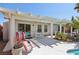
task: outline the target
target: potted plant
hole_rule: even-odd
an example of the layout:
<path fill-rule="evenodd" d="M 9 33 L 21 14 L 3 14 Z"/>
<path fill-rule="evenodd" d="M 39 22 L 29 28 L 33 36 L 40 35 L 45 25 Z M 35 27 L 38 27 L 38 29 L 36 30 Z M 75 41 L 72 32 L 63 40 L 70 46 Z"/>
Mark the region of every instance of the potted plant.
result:
<path fill-rule="evenodd" d="M 12 50 L 12 54 L 15 55 L 20 55 L 27 54 L 32 50 L 32 46 L 30 41 L 28 40 L 24 40 L 24 36 L 22 32 L 22 38 L 19 38 L 19 34 L 17 33 L 16 32 L 16 37 L 15 44 Z M 21 36 L 20 35 L 20 37 L 21 37 Z M 28 45 L 28 46 L 27 47 L 27 45 Z M 25 53 L 24 54 L 24 52 L 25 52 Z"/>
<path fill-rule="evenodd" d="M 17 44 L 16 42 L 12 50 L 12 54 L 15 55 L 22 55 L 23 43 L 18 41 L 17 40 Z"/>

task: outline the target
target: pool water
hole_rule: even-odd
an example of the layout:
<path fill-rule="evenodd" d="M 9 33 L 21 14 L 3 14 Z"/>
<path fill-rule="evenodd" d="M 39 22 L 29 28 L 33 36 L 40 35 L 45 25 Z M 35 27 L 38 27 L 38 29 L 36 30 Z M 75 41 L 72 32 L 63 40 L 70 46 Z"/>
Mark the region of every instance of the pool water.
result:
<path fill-rule="evenodd" d="M 71 49 L 73 50 L 68 50 L 67 52 L 68 54 L 79 55 L 79 49 Z"/>

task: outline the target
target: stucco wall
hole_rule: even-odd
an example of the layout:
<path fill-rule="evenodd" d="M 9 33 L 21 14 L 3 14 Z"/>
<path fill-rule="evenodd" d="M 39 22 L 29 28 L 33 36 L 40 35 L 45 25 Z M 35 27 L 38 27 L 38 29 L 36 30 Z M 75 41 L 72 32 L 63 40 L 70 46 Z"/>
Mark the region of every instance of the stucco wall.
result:
<path fill-rule="evenodd" d="M 26 24 L 30 24 L 31 26 L 31 36 L 34 37 L 35 37 L 35 35 L 37 32 L 37 27 L 39 24 L 42 25 L 42 34 L 47 35 L 49 35 L 51 32 L 50 24 L 46 23 L 31 22 L 25 21 L 26 22 L 22 21 L 16 21 L 16 27 L 15 25 L 16 29 L 16 33 L 18 30 L 18 23 Z M 8 40 L 9 34 L 9 22 L 4 22 L 3 25 L 3 40 Z M 58 30 L 58 25 L 54 24 L 53 29 L 53 34 L 55 34 Z M 48 32 L 44 32 L 44 25 L 47 25 L 48 27 Z"/>
<path fill-rule="evenodd" d="M 3 39 L 4 41 L 9 40 L 9 22 L 7 21 L 3 23 Z"/>
<path fill-rule="evenodd" d="M 49 35 L 50 31 L 50 24 L 44 23 L 32 22 L 26 21 L 22 21 L 18 20 L 20 21 L 16 21 L 16 31 L 18 31 L 18 23 L 26 24 L 30 24 L 31 26 L 31 36 L 34 37 L 37 32 L 37 26 L 40 25 L 42 26 L 42 34 L 47 35 Z M 44 32 L 44 25 L 48 25 L 48 32 Z"/>

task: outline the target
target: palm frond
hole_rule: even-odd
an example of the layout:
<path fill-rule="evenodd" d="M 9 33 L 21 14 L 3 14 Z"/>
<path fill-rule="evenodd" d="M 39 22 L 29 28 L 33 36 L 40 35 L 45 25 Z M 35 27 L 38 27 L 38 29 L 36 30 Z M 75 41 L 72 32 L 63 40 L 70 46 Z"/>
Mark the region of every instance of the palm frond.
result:
<path fill-rule="evenodd" d="M 79 3 L 77 3 L 74 9 L 78 12 L 79 12 Z"/>

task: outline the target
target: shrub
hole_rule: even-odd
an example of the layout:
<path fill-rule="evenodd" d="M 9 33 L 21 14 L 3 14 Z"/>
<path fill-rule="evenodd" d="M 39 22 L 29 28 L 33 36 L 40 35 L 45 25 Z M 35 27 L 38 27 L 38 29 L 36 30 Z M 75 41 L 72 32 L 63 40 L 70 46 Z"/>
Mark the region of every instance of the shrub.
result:
<path fill-rule="evenodd" d="M 59 32 L 57 33 L 56 34 L 56 39 L 63 41 L 69 41 L 73 38 L 71 36 L 67 34 L 66 36 L 62 31 L 61 33 Z"/>
<path fill-rule="evenodd" d="M 61 33 L 59 32 L 56 33 L 56 38 L 60 40 L 63 38 L 61 37 L 65 34 L 62 32 Z"/>

